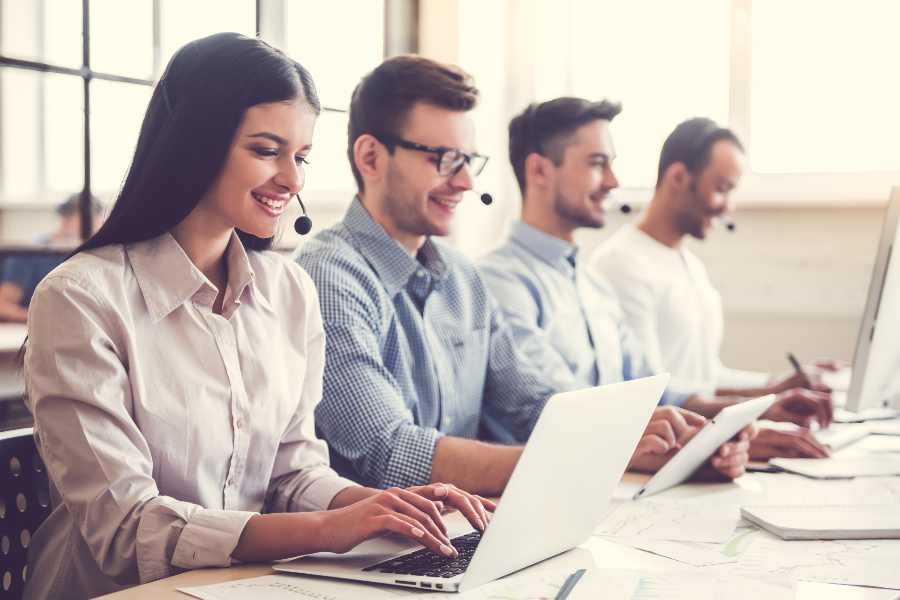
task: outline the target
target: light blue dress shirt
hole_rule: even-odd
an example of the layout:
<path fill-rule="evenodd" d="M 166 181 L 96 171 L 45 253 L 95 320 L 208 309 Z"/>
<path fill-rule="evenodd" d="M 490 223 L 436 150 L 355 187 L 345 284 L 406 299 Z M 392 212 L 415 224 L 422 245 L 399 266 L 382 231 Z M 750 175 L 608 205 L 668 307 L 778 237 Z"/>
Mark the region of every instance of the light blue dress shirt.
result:
<path fill-rule="evenodd" d="M 613 288 L 580 265 L 577 247 L 520 221 L 515 221 L 506 242 L 479 261 L 478 265 L 513 332 L 517 347 L 529 357 L 532 363 L 541 367 L 546 380 L 557 389 L 576 389 L 628 380 L 653 374 L 625 323 L 624 314 Z M 690 395 L 667 391 L 661 403 L 681 405 Z"/>
<path fill-rule="evenodd" d="M 527 439 L 548 397 L 556 391 L 516 348 L 513 335 L 475 266 L 465 257 L 429 238 L 414 258 L 374 221 L 359 199 L 354 199 L 342 222 L 318 235 L 302 246 L 296 261 L 312 276 L 318 290 L 327 340 L 323 398 L 316 411 L 317 428 L 329 444 L 334 468 L 352 478 L 375 487 L 406 486 L 429 482 L 435 444 L 442 435 L 520 443 Z"/>

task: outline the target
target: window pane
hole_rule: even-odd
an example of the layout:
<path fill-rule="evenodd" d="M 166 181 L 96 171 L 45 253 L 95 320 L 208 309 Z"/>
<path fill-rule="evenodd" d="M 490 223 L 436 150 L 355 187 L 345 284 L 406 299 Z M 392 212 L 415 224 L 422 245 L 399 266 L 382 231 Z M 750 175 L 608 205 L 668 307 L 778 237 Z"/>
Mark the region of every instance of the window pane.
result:
<path fill-rule="evenodd" d="M 623 102 L 623 111 L 612 124 L 617 153 L 616 171 L 622 186 L 628 188 L 653 186 L 655 182 L 659 151 L 665 138 L 680 121 L 697 116 L 705 116 L 723 123 L 728 122 L 730 33 L 730 3 L 719 0 L 641 0 L 626 2 L 615 0 L 576 0 L 572 17 L 573 86 L 575 95 L 590 99 L 611 98 Z M 558 44 L 562 49 L 568 47 L 567 31 L 558 29 Z"/>
<path fill-rule="evenodd" d="M 0 69 L 0 131 L 2 146 L 2 200 L 7 202 L 34 201 L 56 201 L 66 195 L 83 187 L 83 86 L 80 77 L 40 73 L 10 68 Z"/>
<path fill-rule="evenodd" d="M 218 32 L 236 32 L 251 36 L 255 36 L 255 23 L 256 19 L 255 0 L 192 0 L 188 3 L 181 0 L 160 0 L 161 9 L 161 59 L 160 70 L 164 69 L 172 55 L 183 45 L 196 39 Z"/>
<path fill-rule="evenodd" d="M 311 72 L 323 105 L 343 109 L 349 106 L 351 93 L 362 76 L 379 64 L 384 59 L 384 0 L 331 0 L 312 4 L 300 2 L 286 2 L 285 31 L 287 52 Z"/>
<path fill-rule="evenodd" d="M 130 0 L 126 3 L 119 0 L 90 0 L 90 20 L 91 68 L 97 71 L 139 78 L 153 78 L 153 13 L 151 0 Z"/>
<path fill-rule="evenodd" d="M 323 111 L 317 120 L 313 140 L 313 148 L 309 156 L 310 164 L 306 169 L 305 190 L 356 190 L 355 185 L 347 156 L 347 134 L 348 118 L 346 113 Z"/>
<path fill-rule="evenodd" d="M 843 2 L 757 0 L 752 5 L 751 28 L 751 162 L 755 172 L 831 172 L 873 170 L 900 170 L 900 153 L 897 149 L 900 131 L 897 109 L 900 104 L 900 80 L 897 76 L 897 25 L 900 21 L 900 4 L 891 0 L 863 0 Z M 797 32 L 802 32 L 802 43 L 798 43 Z"/>
<path fill-rule="evenodd" d="M 92 187 L 96 194 L 113 195 L 120 189 L 132 160 L 144 114 L 153 89 L 148 86 L 95 80 L 91 84 L 91 115 Z"/>
<path fill-rule="evenodd" d="M 0 53 L 7 56 L 70 67 L 80 67 L 82 63 L 82 3 L 76 0 L 47 0 L 43 2 L 15 0 L 0 0 Z"/>

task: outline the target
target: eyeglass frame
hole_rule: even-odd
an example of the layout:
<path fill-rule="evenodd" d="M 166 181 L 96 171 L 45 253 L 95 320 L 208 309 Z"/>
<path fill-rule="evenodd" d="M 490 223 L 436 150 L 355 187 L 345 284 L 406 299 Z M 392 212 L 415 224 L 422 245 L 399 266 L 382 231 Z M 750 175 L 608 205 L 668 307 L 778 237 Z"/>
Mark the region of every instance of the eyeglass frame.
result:
<path fill-rule="evenodd" d="M 439 176 L 446 177 L 453 177 L 461 171 L 464 165 L 469 165 L 472 170 L 472 176 L 477 177 L 482 173 L 489 160 L 489 156 L 483 155 L 476 153 L 467 153 L 457 148 L 446 147 L 442 146 L 435 147 L 417 143 L 389 134 L 371 134 L 383 144 L 387 146 L 398 146 L 410 150 L 433 154 L 437 156 L 437 164 L 435 165 Z M 450 152 L 455 152 L 462 156 L 463 160 L 451 172 L 445 173 L 441 173 L 441 166 L 445 155 Z M 472 161 L 476 159 L 484 160 L 476 171 L 472 166 Z"/>

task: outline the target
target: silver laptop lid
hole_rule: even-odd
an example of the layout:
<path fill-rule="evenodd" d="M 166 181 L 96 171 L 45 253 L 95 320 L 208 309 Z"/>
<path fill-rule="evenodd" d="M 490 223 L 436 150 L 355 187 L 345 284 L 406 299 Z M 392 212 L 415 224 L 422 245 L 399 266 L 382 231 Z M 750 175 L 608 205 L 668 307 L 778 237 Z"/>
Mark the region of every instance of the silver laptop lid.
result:
<path fill-rule="evenodd" d="M 637 380 L 558 394 L 549 399 L 504 492 L 496 512 L 463 577 L 460 590 L 470 589 L 575 547 L 589 536 L 606 513 L 611 497 L 650 418 L 669 380 L 668 373 Z"/>

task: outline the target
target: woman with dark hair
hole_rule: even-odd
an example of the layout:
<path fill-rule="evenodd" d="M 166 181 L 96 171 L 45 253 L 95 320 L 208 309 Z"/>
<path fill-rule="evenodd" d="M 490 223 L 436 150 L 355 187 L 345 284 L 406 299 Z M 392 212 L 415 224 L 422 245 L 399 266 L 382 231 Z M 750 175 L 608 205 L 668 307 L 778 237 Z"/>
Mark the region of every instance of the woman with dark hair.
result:
<path fill-rule="evenodd" d="M 52 513 L 32 537 L 26 598 L 88 598 L 193 568 L 230 565 L 233 561 L 264 561 L 324 550 L 341 552 L 385 531 L 413 538 L 438 553 L 455 555 L 439 513 L 444 503 L 460 508 L 476 527 L 483 528 L 493 504 L 444 484 L 380 491 L 358 486 L 330 470 L 325 443 L 316 438 L 313 411 L 321 396 L 324 355 L 323 326 L 315 290 L 309 276 L 292 262 L 267 251 L 282 211 L 301 187 L 319 104 L 311 77 L 302 66 L 261 41 L 234 34 L 219 34 L 189 43 L 173 57 L 151 98 L 130 170 L 116 204 L 103 228 L 41 283 L 32 300 L 25 364 L 28 404 L 35 418 L 35 437 L 51 482 Z"/>

